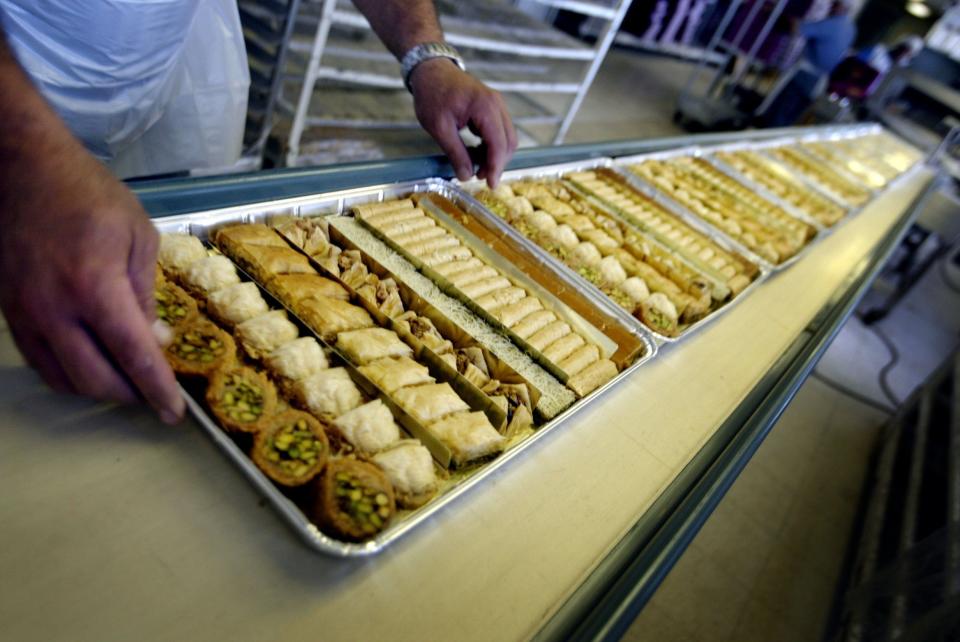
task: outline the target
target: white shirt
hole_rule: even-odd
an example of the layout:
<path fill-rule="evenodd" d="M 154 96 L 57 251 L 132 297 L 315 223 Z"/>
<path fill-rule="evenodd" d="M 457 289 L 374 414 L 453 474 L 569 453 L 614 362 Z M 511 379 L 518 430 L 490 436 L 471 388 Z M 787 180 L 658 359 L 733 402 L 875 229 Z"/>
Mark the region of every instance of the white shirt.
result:
<path fill-rule="evenodd" d="M 109 164 L 121 176 L 144 175 L 231 164 L 239 157 L 245 117 L 249 75 L 235 0 L 0 0 L 0 21 L 15 54 L 47 100 L 92 153 Z"/>

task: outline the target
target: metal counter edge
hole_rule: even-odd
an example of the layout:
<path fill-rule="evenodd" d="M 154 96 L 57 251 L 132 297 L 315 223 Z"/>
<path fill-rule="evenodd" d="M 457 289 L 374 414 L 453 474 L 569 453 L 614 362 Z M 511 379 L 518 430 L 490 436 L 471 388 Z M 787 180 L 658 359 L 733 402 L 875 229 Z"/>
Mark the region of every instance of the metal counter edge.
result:
<path fill-rule="evenodd" d="M 376 184 L 415 180 L 431 177 L 453 178 L 453 170 L 444 157 L 438 155 L 382 161 L 361 162 L 332 166 L 267 170 L 259 172 L 218 176 L 138 180 L 128 183 L 152 218 L 269 200 L 296 197 Z M 837 126 L 824 126 L 702 134 L 644 140 L 616 141 L 520 149 L 506 169 L 517 169 L 575 161 L 598 157 L 631 155 L 696 144 L 718 144 L 735 140 L 762 140 L 796 134 L 837 130 Z"/>
<path fill-rule="evenodd" d="M 871 255 L 854 270 L 810 323 L 676 478 L 532 639 L 537 640 L 617 640 L 623 635 L 692 541 L 764 440 L 863 296 L 916 217 L 923 203 L 936 188 L 940 176 L 935 176 L 914 199 Z"/>

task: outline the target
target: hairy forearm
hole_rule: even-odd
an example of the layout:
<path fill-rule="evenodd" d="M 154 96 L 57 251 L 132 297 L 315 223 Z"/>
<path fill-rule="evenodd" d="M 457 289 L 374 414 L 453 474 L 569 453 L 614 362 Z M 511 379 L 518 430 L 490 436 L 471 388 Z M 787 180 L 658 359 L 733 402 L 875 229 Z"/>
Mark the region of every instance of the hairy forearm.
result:
<path fill-rule="evenodd" d="M 432 0 L 353 0 L 354 4 L 365 16 L 378 36 L 392 53 L 399 59 L 410 49 L 421 43 L 442 41 L 443 37 Z"/>
<path fill-rule="evenodd" d="M 0 29 L 0 219 L 17 209 L 11 206 L 10 199 L 21 198 L 24 184 L 37 175 L 38 165 L 53 171 L 70 170 L 57 165 L 65 163 L 74 153 L 83 151 L 82 145 L 73 137 L 68 128 L 40 94 L 19 64 Z"/>

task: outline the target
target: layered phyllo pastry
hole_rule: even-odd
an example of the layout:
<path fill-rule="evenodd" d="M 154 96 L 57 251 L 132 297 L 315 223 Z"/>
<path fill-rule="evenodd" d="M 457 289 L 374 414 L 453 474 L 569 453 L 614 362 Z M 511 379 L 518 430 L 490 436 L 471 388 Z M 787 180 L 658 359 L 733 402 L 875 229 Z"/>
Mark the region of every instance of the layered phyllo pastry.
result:
<path fill-rule="evenodd" d="M 424 425 L 450 414 L 470 410 L 469 406 L 458 396 L 448 383 L 433 383 L 397 389 L 393 395 L 398 404 L 412 417 Z"/>
<path fill-rule="evenodd" d="M 327 357 L 316 339 L 312 337 L 301 337 L 284 344 L 275 349 L 264 358 L 264 363 L 270 373 L 280 386 L 282 390 L 290 390 L 296 383 L 329 368 Z"/>
<path fill-rule="evenodd" d="M 345 368 L 339 367 L 324 370 L 298 381 L 294 386 L 294 394 L 300 406 L 317 416 L 335 418 L 363 404 L 363 396 Z"/>
<path fill-rule="evenodd" d="M 215 291 L 240 282 L 239 277 L 233 264 L 227 257 L 220 255 L 209 255 L 189 264 L 181 275 L 181 280 L 184 286 L 192 293 L 204 299 Z"/>
<path fill-rule="evenodd" d="M 332 340 L 339 334 L 346 331 L 373 327 L 374 323 L 367 311 L 360 307 L 343 300 L 320 296 L 298 301 L 295 310 L 303 321 L 326 340 Z"/>
<path fill-rule="evenodd" d="M 400 439 L 400 432 L 391 412 L 381 400 L 376 399 L 344 413 L 333 420 L 333 424 L 353 447 L 361 453 L 370 455 L 377 453 Z"/>
<path fill-rule="evenodd" d="M 391 394 L 401 388 L 435 382 L 434 378 L 430 375 L 427 367 L 406 356 L 394 358 L 384 358 L 373 361 L 359 367 L 359 371 L 386 393 Z"/>
<path fill-rule="evenodd" d="M 256 284 L 252 282 L 243 282 L 231 285 L 210 293 L 207 299 L 207 311 L 213 319 L 227 327 L 231 327 L 267 313 L 269 309 Z"/>
<path fill-rule="evenodd" d="M 185 272 L 187 267 L 207 256 L 207 250 L 199 239 L 191 235 L 183 234 L 161 234 L 158 251 L 158 262 L 167 274 L 177 278 Z"/>
<path fill-rule="evenodd" d="M 505 438 L 494 429 L 483 412 L 459 412 L 430 423 L 427 429 L 450 450 L 454 463 L 459 466 L 489 457 L 502 451 L 505 445 Z"/>
<path fill-rule="evenodd" d="M 353 363 L 357 365 L 364 365 L 382 359 L 392 357 L 412 356 L 412 349 L 398 337 L 394 331 L 383 328 L 367 328 L 363 329 L 342 332 L 337 335 L 336 347 Z"/>
<path fill-rule="evenodd" d="M 238 324 L 235 329 L 235 335 L 239 343 L 250 357 L 254 359 L 259 359 L 286 343 L 295 340 L 299 335 L 299 329 L 287 317 L 286 313 L 282 310 L 273 310 Z"/>
<path fill-rule="evenodd" d="M 406 509 L 413 509 L 423 505 L 437 492 L 438 484 L 435 467 L 429 450 L 416 440 L 404 439 L 393 443 L 373 456 L 372 461 L 386 474 L 393 486 L 399 506 Z"/>

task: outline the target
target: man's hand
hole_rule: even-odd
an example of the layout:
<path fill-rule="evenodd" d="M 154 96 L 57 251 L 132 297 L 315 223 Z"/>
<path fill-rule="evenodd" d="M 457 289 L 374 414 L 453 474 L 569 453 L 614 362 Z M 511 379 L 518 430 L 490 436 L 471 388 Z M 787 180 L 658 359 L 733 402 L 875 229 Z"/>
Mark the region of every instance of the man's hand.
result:
<path fill-rule="evenodd" d="M 458 133 L 463 127 L 468 127 L 483 140 L 487 153 L 477 174 L 478 178 L 486 179 L 491 188 L 496 187 L 503 169 L 517 147 L 516 134 L 502 97 L 446 59 L 436 58 L 420 63 L 411 74 L 410 83 L 413 94 L 417 118 L 426 131 L 437 141 L 449 158 L 460 181 L 468 180 L 473 174 L 473 163 Z"/>
<path fill-rule="evenodd" d="M 181 418 L 184 408 L 175 379 L 151 328 L 155 304 L 153 294 L 158 236 L 134 195 L 83 149 L 70 140 L 55 158 L 21 158 L 14 176 L 7 174 L 0 182 L 0 205 L 3 221 L 0 239 L 0 304 L 22 354 L 50 386 L 59 391 L 76 393 L 104 400 L 134 402 L 143 396 L 168 424 Z"/>

